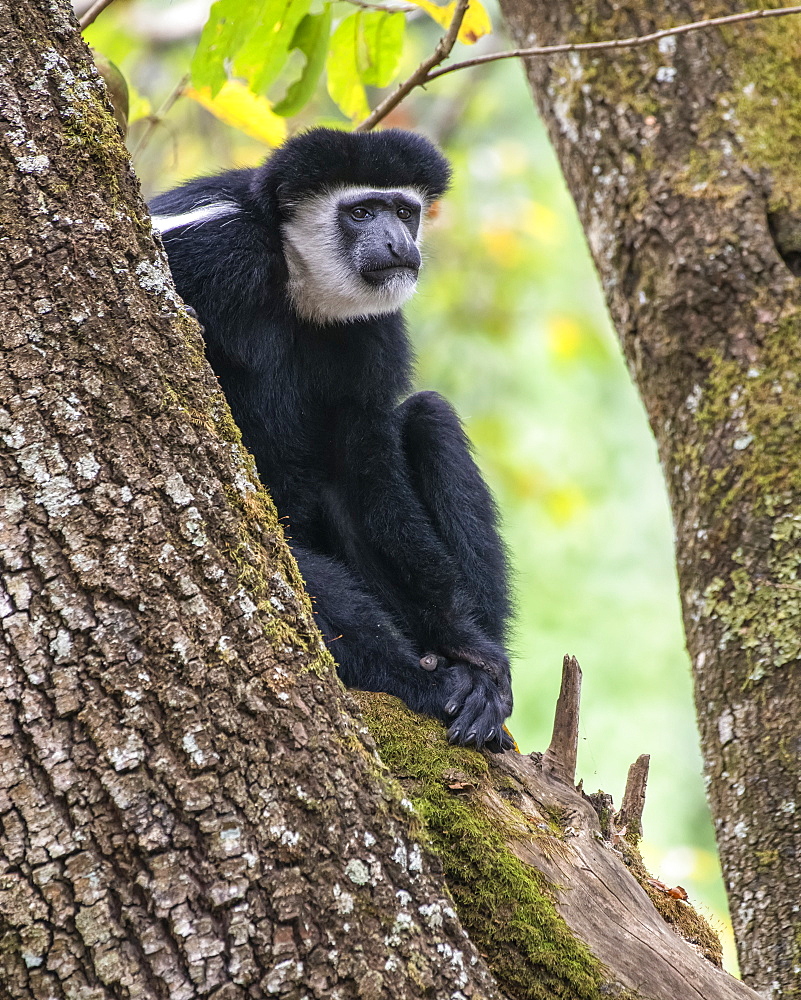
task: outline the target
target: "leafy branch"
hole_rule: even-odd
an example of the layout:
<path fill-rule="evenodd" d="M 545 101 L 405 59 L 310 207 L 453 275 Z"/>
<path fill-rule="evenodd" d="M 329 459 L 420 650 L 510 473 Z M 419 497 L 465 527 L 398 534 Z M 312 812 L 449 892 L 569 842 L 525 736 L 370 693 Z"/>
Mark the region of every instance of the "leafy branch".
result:
<path fill-rule="evenodd" d="M 441 38 L 432 54 L 419 65 L 417 69 L 371 112 L 369 116 L 356 126 L 354 132 L 368 131 L 384 118 L 416 87 L 423 86 L 431 78 L 430 71 L 447 59 L 457 40 L 460 28 L 468 8 L 470 0 L 458 0 L 451 22 L 445 35 Z"/>
<path fill-rule="evenodd" d="M 638 47 L 664 39 L 718 26 L 752 21 L 801 13 L 801 5 L 781 8 L 755 10 L 692 22 L 638 36 L 594 42 L 557 44 L 546 46 L 516 49 L 486 54 L 438 68 L 450 55 L 470 0 L 460 0 L 446 35 L 441 39 L 433 53 L 390 95 L 378 105 L 369 116 L 356 127 L 356 131 L 368 131 L 383 119 L 416 87 L 423 87 L 435 79 L 455 71 L 510 58 L 536 58 L 572 52 L 597 52 Z"/>
<path fill-rule="evenodd" d="M 801 13 L 801 5 L 748 11 L 695 21 L 641 35 L 593 42 L 569 42 L 545 46 L 496 51 L 446 65 L 457 41 L 473 42 L 491 30 L 490 19 L 480 0 L 452 0 L 445 4 L 430 0 L 388 0 L 388 6 L 374 0 L 348 0 L 359 9 L 338 21 L 332 33 L 333 4 L 325 1 L 322 13 L 311 13 L 312 0 L 287 0 L 283 17 L 278 22 L 271 7 L 240 0 L 217 0 L 192 60 L 191 77 L 196 92 L 208 92 L 208 100 L 200 102 L 222 120 L 256 135 L 242 123 L 254 121 L 253 101 L 241 92 L 247 89 L 267 106 L 259 114 L 271 120 L 266 141 L 275 146 L 287 132 L 285 126 L 274 124 L 296 114 L 311 97 L 324 70 L 329 94 L 342 112 L 353 121 L 361 120 L 354 130 L 365 133 L 375 127 L 413 91 L 449 73 L 502 60 L 540 58 L 569 53 L 598 53 L 632 48 L 710 28 Z M 432 53 L 370 112 L 366 87 L 384 88 L 395 79 L 403 47 L 405 13 L 423 11 L 446 29 Z M 304 56 L 303 70 L 276 105 L 267 95 L 295 50 Z M 186 88 L 183 80 L 142 135 L 137 152 L 150 140 L 156 124 Z M 114 0 L 91 0 L 80 24 L 87 25 Z M 218 99 L 225 88 L 239 87 L 239 95 L 227 92 L 225 101 Z"/>
<path fill-rule="evenodd" d="M 422 87 L 431 79 L 429 72 L 447 59 L 456 43 L 470 0 L 459 0 L 447 31 L 438 42 L 437 46 L 428 58 L 423 60 L 414 72 L 374 109 L 370 113 L 365 119 L 356 126 L 354 132 L 368 132 L 392 111 L 416 87 Z"/>

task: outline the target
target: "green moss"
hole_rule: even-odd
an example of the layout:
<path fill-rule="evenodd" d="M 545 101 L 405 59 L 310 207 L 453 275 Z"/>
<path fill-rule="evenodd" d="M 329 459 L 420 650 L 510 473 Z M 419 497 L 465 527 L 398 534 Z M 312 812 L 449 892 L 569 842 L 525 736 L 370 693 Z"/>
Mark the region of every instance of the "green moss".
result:
<path fill-rule="evenodd" d="M 120 196 L 120 177 L 129 167 L 129 156 L 109 106 L 101 98 L 93 86 L 89 92 L 84 82 L 79 93 L 71 92 L 69 87 L 63 88 L 68 104 L 68 110 L 62 113 L 63 136 L 67 154 L 76 161 L 90 160 L 94 168 L 100 171 L 110 204 L 115 205 Z"/>
<path fill-rule="evenodd" d="M 701 951 L 705 958 L 717 966 L 722 967 L 722 947 L 718 935 L 702 916 L 686 901 L 674 897 L 664 890 L 659 888 L 645 866 L 642 857 L 634 844 L 625 839 L 616 844 L 621 852 L 624 862 L 645 891 L 664 920 L 672 926 L 682 938 L 697 946 Z"/>
<path fill-rule="evenodd" d="M 780 860 L 779 850 L 773 849 L 772 850 L 760 851 L 755 851 L 754 856 L 761 867 L 770 867 L 778 864 Z"/>
<path fill-rule="evenodd" d="M 654 77 L 662 58 L 654 45 L 618 50 L 614 52 L 582 53 L 579 57 L 583 69 L 578 86 L 571 95 L 575 98 L 571 111 L 578 121 L 583 115 L 581 87 L 590 87 L 595 104 L 602 98 L 612 107 L 623 107 L 631 109 L 643 118 L 660 113 L 659 99 L 649 88 L 643 86 L 643 78 Z M 627 3 L 600 5 L 594 0 L 583 0 L 574 6 L 582 27 L 580 33 L 573 33 L 570 42 L 598 42 L 635 36 L 652 29 L 654 18 L 654 7 L 645 0 L 631 0 Z M 645 145 L 637 154 L 648 161 L 653 155 L 653 150 Z M 647 162 L 640 165 L 640 170 L 647 172 L 652 164 Z"/>
<path fill-rule="evenodd" d="M 736 644 L 745 653 L 741 660 L 741 684 L 757 683 L 767 670 L 793 662 L 801 657 L 801 467 L 797 453 L 801 427 L 801 314 L 783 320 L 765 340 L 760 355 L 759 368 L 749 368 L 742 361 L 715 354 L 707 354 L 709 372 L 696 413 L 701 444 L 683 447 L 675 457 L 696 483 L 698 501 L 710 526 L 710 545 L 733 552 L 729 572 L 712 580 L 704 592 L 703 614 L 720 622 L 722 645 Z M 716 440 L 721 431 L 733 442 L 722 467 L 707 459 L 706 448 L 717 450 Z"/>
<path fill-rule="evenodd" d="M 801 75 L 798 71 L 798 54 L 801 49 L 801 17 L 788 15 L 745 27 L 726 29 L 725 36 L 736 56 L 739 70 L 730 96 L 738 131 L 742 135 L 752 169 L 769 168 L 772 174 L 772 208 L 801 205 Z M 780 0 L 768 0 L 763 7 L 772 8 L 783 6 Z"/>
<path fill-rule="evenodd" d="M 520 861 L 507 846 L 507 840 L 530 834 L 529 821 L 490 790 L 489 767 L 483 754 L 447 744 L 441 724 L 408 711 L 396 698 L 360 694 L 358 698 L 383 760 L 404 785 L 407 794 L 424 821 L 428 838 L 442 861 L 445 877 L 463 925 L 507 993 L 528 1000 L 590 1000 L 601 996 L 605 979 L 602 967 L 583 944 L 576 940 L 555 908 L 552 893 L 544 878 Z M 540 830 L 537 835 L 549 837 L 560 850 L 560 839 Z M 491 812 L 487 802 L 498 802 L 497 810 Z"/>

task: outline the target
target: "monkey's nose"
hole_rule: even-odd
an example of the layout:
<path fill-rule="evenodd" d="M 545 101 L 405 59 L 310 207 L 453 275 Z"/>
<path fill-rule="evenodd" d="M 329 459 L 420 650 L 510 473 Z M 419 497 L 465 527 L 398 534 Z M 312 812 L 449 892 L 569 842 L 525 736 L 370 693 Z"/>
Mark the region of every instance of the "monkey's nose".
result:
<path fill-rule="evenodd" d="M 416 246 L 410 241 L 401 244 L 395 241 L 388 241 L 386 245 L 390 255 L 393 260 L 398 261 L 401 266 L 411 267 L 418 269 L 421 264 L 421 259 L 420 254 Z"/>

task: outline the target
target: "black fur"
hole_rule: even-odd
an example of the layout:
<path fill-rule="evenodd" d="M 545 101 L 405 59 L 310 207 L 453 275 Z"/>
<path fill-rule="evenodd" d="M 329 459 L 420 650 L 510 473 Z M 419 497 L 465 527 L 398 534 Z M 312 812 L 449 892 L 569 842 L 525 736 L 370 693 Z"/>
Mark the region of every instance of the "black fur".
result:
<path fill-rule="evenodd" d="M 401 313 L 322 324 L 299 318 L 286 292 L 287 266 L 282 250 L 281 227 L 303 199 L 339 184 L 380 187 L 417 187 L 429 203 L 445 191 L 450 170 L 441 155 L 422 137 L 397 130 L 361 135 L 317 129 L 290 140 L 261 167 L 196 180 L 153 200 L 153 215 L 178 215 L 210 202 L 229 201 L 239 206 L 236 214 L 170 230 L 163 237 L 179 294 L 194 308 L 205 329 L 207 353 L 261 474 L 289 528 L 292 548 L 312 596 L 317 619 L 346 685 L 398 695 L 412 708 L 448 722 L 451 741 L 502 750 L 511 744 L 501 727 L 512 706 L 509 666 L 504 646 L 509 609 L 505 562 L 493 501 L 473 461 L 457 415 L 440 395 L 427 391 L 410 396 L 411 354 Z M 420 659 L 431 652 L 439 656 L 435 669 L 424 669 Z"/>
<path fill-rule="evenodd" d="M 257 179 L 256 188 L 261 196 L 275 190 L 282 204 L 297 203 L 306 196 L 340 185 L 364 187 L 416 187 L 424 192 L 429 203 L 440 197 L 448 186 L 451 171 L 446 161 L 423 136 L 395 129 L 362 135 L 327 129 L 313 129 L 292 139 L 275 152 L 262 169 L 264 173 Z"/>

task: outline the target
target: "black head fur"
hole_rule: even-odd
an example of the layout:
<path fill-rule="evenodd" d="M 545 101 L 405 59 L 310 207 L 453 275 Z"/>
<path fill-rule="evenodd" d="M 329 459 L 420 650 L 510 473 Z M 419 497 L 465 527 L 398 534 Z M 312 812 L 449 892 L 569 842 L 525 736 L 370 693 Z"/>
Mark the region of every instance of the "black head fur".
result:
<path fill-rule="evenodd" d="M 416 188 L 422 192 L 428 205 L 439 198 L 448 187 L 451 172 L 447 161 L 431 142 L 422 136 L 405 130 L 393 129 L 372 133 L 352 133 L 326 128 L 315 128 L 293 137 L 277 150 L 257 172 L 251 190 L 257 200 L 270 202 L 285 213 L 307 196 L 340 186 Z"/>

